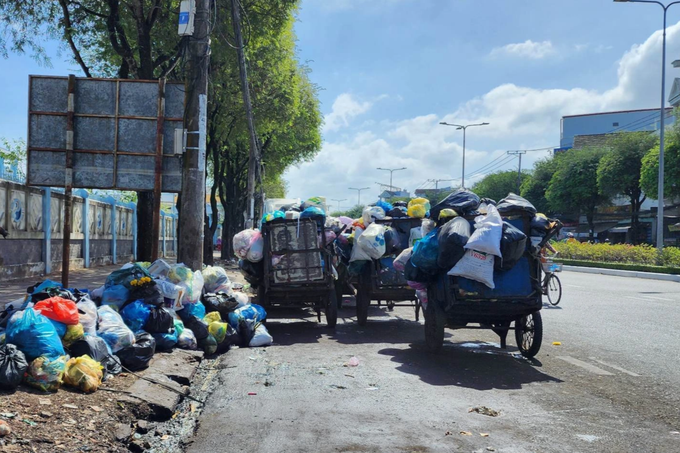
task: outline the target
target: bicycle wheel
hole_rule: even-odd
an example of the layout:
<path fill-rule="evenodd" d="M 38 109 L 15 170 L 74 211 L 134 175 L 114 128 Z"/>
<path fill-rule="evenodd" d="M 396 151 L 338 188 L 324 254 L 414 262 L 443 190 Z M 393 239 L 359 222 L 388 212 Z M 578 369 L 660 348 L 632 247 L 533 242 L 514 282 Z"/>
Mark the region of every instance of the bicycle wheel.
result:
<path fill-rule="evenodd" d="M 562 293 L 562 288 L 561 283 L 559 279 L 556 274 L 551 274 L 548 278 L 545 285 L 547 295 L 549 301 L 552 306 L 558 305 L 561 299 Z"/>

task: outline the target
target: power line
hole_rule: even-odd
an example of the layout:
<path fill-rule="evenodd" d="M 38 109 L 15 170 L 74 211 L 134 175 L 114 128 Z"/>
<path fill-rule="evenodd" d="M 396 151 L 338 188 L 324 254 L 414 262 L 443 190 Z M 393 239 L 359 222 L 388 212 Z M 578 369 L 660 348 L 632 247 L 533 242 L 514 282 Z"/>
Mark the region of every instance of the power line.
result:
<path fill-rule="evenodd" d="M 476 172 L 471 175 L 472 176 L 478 176 L 481 174 L 487 174 L 497 170 L 504 166 L 516 158 L 513 156 L 505 156 L 506 158 L 497 163 L 493 166 L 489 168 L 484 169 L 484 168 L 480 169 Z"/>

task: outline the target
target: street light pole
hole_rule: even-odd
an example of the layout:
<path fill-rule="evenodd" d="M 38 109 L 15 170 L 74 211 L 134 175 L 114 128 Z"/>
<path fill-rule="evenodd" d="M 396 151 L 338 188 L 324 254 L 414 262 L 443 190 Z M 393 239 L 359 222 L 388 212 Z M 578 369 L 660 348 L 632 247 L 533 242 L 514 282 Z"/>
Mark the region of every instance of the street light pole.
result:
<path fill-rule="evenodd" d="M 463 146 L 462 167 L 462 171 L 461 186 L 464 190 L 465 172 L 465 161 L 466 139 L 466 130 L 468 127 L 483 126 L 489 125 L 491 123 L 486 122 L 475 124 L 461 125 L 448 123 L 444 122 L 439 122 L 440 125 L 452 126 L 457 128 L 457 130 L 463 130 Z"/>
<path fill-rule="evenodd" d="M 390 190 L 392 191 L 393 187 L 394 188 L 392 184 L 393 180 L 393 172 L 398 171 L 405 170 L 406 168 L 407 167 L 404 167 L 400 168 L 393 169 L 381 168 L 377 168 L 378 170 L 389 171 L 390 173 Z"/>
<path fill-rule="evenodd" d="M 352 187 L 348 188 L 351 190 L 356 190 L 358 193 L 358 201 L 357 205 L 361 205 L 360 198 L 361 200 L 361 191 L 370 189 L 368 188 L 370 187 L 358 188 L 350 188 Z"/>
<path fill-rule="evenodd" d="M 348 200 L 346 199 L 331 199 L 331 201 L 336 201 L 338 204 L 337 210 L 340 211 L 340 202 Z"/>
<path fill-rule="evenodd" d="M 653 3 L 662 7 L 663 11 L 663 24 L 662 55 L 661 82 L 660 132 L 659 160 L 658 183 L 658 191 L 657 234 L 656 246 L 659 253 L 662 251 L 664 243 L 663 239 L 664 231 L 664 172 L 665 130 L 665 107 L 666 103 L 665 94 L 665 79 L 666 57 L 666 34 L 667 12 L 670 7 L 676 4 L 680 3 L 680 1 L 675 1 L 666 5 L 658 1 L 652 0 L 614 0 L 615 2 L 646 3 Z"/>

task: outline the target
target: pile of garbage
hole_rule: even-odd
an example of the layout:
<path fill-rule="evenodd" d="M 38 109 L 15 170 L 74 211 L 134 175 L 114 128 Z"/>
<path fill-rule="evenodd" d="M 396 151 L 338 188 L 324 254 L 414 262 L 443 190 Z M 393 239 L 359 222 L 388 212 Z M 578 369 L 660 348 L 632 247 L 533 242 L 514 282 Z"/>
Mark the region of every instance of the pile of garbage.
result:
<path fill-rule="evenodd" d="M 268 316 L 262 307 L 250 303 L 247 295 L 234 289 L 224 269 L 211 266 L 195 272 L 182 264 L 171 265 L 161 259 L 151 263 L 129 263 L 108 276 L 104 285 L 94 290 L 65 288 L 58 282 L 46 280 L 28 289 L 25 297 L 7 305 L 0 319 L 0 388 L 12 390 L 22 383 L 44 391 L 56 391 L 63 384 L 89 393 L 96 391 L 104 380 L 125 370 L 134 372 L 146 368 L 156 352 L 171 350 L 176 347 L 193 350 L 202 349 L 206 355 L 227 351 L 233 345 L 242 347 L 270 345 L 273 340 L 262 323 Z"/>

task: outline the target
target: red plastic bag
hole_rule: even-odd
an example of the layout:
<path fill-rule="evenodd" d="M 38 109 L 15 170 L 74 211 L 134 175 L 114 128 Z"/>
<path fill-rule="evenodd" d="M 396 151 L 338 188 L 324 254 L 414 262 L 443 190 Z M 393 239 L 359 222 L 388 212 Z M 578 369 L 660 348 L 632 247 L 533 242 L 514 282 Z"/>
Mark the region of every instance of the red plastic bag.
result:
<path fill-rule="evenodd" d="M 37 302 L 34 307 L 34 310 L 40 313 L 49 319 L 60 322 L 67 325 L 75 325 L 79 323 L 79 315 L 76 303 L 70 300 L 59 297 L 53 297 Z"/>

